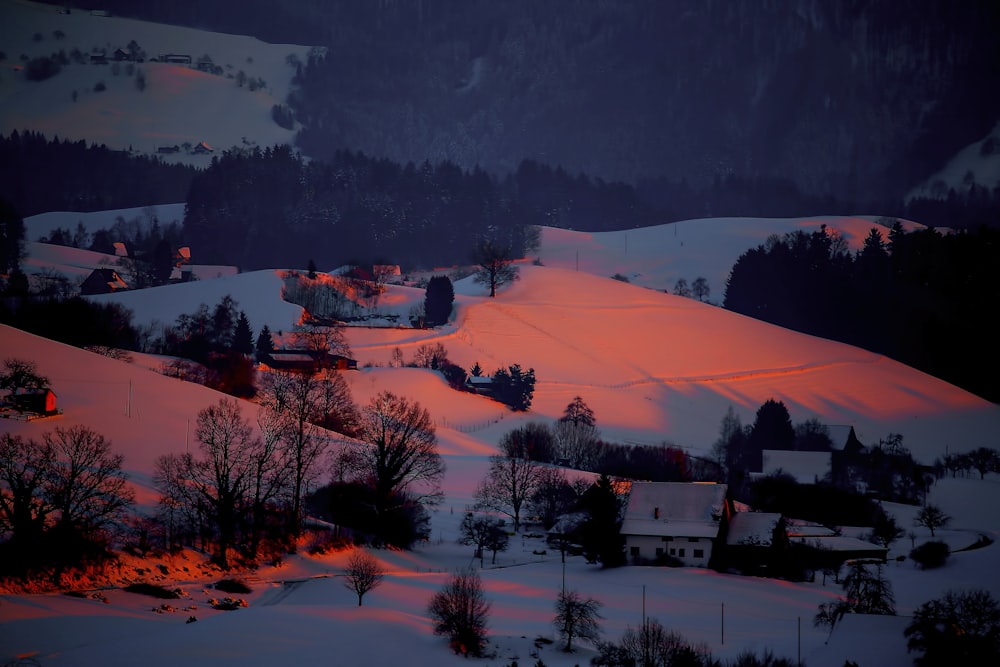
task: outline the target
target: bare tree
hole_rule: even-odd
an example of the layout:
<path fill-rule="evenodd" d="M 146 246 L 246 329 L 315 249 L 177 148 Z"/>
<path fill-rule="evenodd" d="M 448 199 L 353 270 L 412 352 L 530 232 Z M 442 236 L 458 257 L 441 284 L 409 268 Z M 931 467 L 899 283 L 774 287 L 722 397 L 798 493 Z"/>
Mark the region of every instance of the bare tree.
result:
<path fill-rule="evenodd" d="M 480 656 L 486 643 L 486 628 L 490 607 L 483 594 L 481 580 L 476 572 L 465 570 L 453 575 L 441 590 L 433 596 L 428 606 L 428 612 L 434 622 L 434 634 L 449 636 L 449 646 L 458 654 Z"/>
<path fill-rule="evenodd" d="M 497 551 L 506 551 L 509 537 L 503 529 L 502 522 L 487 516 L 476 516 L 471 510 L 467 512 L 460 525 L 460 537 L 458 541 L 460 544 L 475 546 L 474 557 L 479 558 L 481 567 L 484 562 L 484 553 L 486 549 L 493 550 L 493 562 L 494 564 Z"/>
<path fill-rule="evenodd" d="M 217 531 L 217 560 L 223 568 L 228 567 L 228 552 L 236 543 L 236 537 L 243 513 L 248 507 L 249 490 L 253 476 L 253 452 L 261 446 L 254 438 L 250 422 L 243 418 L 239 403 L 235 400 L 223 398 L 219 402 L 200 411 L 197 417 L 196 437 L 200 444 L 202 458 L 197 459 L 190 454 L 164 456 L 157 460 L 156 484 L 163 497 L 161 505 L 168 508 L 186 506 L 186 514 L 200 523 L 213 522 Z"/>
<path fill-rule="evenodd" d="M 512 519 L 515 534 L 519 531 L 521 511 L 537 490 L 542 480 L 542 466 L 527 458 L 523 447 L 518 446 L 519 440 L 505 436 L 501 443 L 502 453 L 491 456 L 489 469 L 486 476 L 476 491 L 476 498 L 479 505 L 503 513 Z"/>
<path fill-rule="evenodd" d="M 358 607 L 362 606 L 364 595 L 381 584 L 386 572 L 377 559 L 366 551 L 358 549 L 350 557 L 348 563 L 344 582 L 346 587 L 355 592 L 358 597 Z"/>
<path fill-rule="evenodd" d="M 489 239 L 484 239 L 478 243 L 473 252 L 473 261 L 478 267 L 474 280 L 478 283 L 490 286 L 490 296 L 495 298 L 497 287 L 517 279 L 517 267 L 513 265 L 510 246 L 501 246 Z"/>
<path fill-rule="evenodd" d="M 703 277 L 699 277 L 692 283 L 692 287 L 691 289 L 693 294 L 698 300 L 703 302 L 708 299 L 710 292 L 710 288 L 707 280 Z"/>
<path fill-rule="evenodd" d="M 592 598 L 583 598 L 577 591 L 560 591 L 556 603 L 556 615 L 554 619 L 554 623 L 560 635 L 566 642 L 563 651 L 572 652 L 572 642 L 574 638 L 585 639 L 595 642 L 599 639 L 600 633 L 599 622 L 602 618 L 599 613 L 602 603 Z"/>
<path fill-rule="evenodd" d="M 359 438 L 367 444 L 359 453 L 358 459 L 360 477 L 370 480 L 374 491 L 374 508 L 379 521 L 383 520 L 396 502 L 410 496 L 420 502 L 431 502 L 440 496 L 440 482 L 446 468 L 438 452 L 435 430 L 429 414 L 418 402 L 412 402 L 385 390 L 374 397 L 362 411 Z M 422 492 L 415 491 L 422 485 Z"/>
<path fill-rule="evenodd" d="M 946 526 L 950 521 L 950 517 L 941 510 L 938 506 L 932 504 L 928 504 L 923 506 L 914 519 L 914 524 L 920 526 L 925 527 L 929 529 L 933 538 L 935 534 L 935 529 Z"/>
<path fill-rule="evenodd" d="M 44 530 L 47 518 L 52 509 L 42 496 L 42 491 L 54 465 L 54 452 L 49 444 L 41 444 L 31 439 L 25 440 L 20 436 L 5 433 L 0 435 L 0 535 L 7 534 L 12 538 L 24 541 Z"/>
<path fill-rule="evenodd" d="M 595 425 L 594 413 L 578 395 L 566 408 L 563 415 L 556 424 L 555 432 L 561 459 L 565 460 L 571 466 L 582 469 L 589 469 L 597 453 L 598 432 Z"/>
<path fill-rule="evenodd" d="M 291 336 L 294 344 L 316 354 L 324 368 L 329 362 L 329 355 L 339 355 L 345 357 L 350 357 L 351 351 L 341 324 L 330 325 L 313 322 L 294 325 Z"/>
<path fill-rule="evenodd" d="M 845 593 L 845 597 L 837 601 L 820 604 L 814 620 L 815 627 L 828 626 L 831 632 L 846 613 L 855 613 L 885 615 L 895 615 L 895 602 L 890 583 L 882 576 L 881 567 L 876 565 L 874 573 L 868 569 L 867 565 L 859 561 L 852 561 L 849 565 L 849 570 L 842 583 Z"/>
<path fill-rule="evenodd" d="M 98 433 L 82 425 L 76 425 L 65 429 L 58 427 L 53 432 L 42 435 L 46 446 L 52 450 L 54 463 L 45 486 L 45 492 L 53 512 L 58 514 L 57 524 L 87 533 L 100 530 L 123 518 L 127 509 L 134 501 L 134 491 L 128 483 L 127 476 L 122 470 L 123 455 L 111 453 L 111 443 Z"/>
<path fill-rule="evenodd" d="M 277 371 L 266 374 L 261 387 L 262 403 L 280 417 L 274 426 L 283 444 L 283 456 L 289 470 L 289 483 L 291 495 L 292 534 L 296 536 L 301 532 L 302 502 L 320 468 L 320 464 L 328 446 L 328 438 L 320 426 L 333 426 L 349 431 L 354 430 L 358 417 L 345 380 L 336 372 L 327 370 L 316 374 Z"/>
<path fill-rule="evenodd" d="M 0 371 L 0 388 L 14 393 L 19 389 L 42 389 L 49 385 L 48 378 L 38 373 L 35 361 L 11 357 L 4 360 L 3 367 Z"/>

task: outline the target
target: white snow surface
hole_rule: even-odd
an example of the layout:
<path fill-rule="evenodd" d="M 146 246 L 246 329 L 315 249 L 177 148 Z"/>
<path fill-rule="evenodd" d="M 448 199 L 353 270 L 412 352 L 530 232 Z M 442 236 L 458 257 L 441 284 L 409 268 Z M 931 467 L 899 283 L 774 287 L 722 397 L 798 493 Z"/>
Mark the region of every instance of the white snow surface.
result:
<path fill-rule="evenodd" d="M 56 595 L 0 596 L 0 661 L 31 655 L 43 665 L 240 664 L 440 665 L 462 663 L 432 631 L 425 605 L 451 571 L 474 562 L 469 548 L 457 545 L 457 525 L 503 433 L 529 421 L 553 422 L 577 394 L 592 408 L 605 439 L 643 443 L 671 442 L 696 454 L 707 454 L 730 405 L 747 425 L 768 397 L 784 401 L 795 423 L 814 417 L 826 423 L 852 425 L 867 445 L 894 431 L 920 461 L 995 443 L 1000 424 L 1000 407 L 916 370 L 864 350 L 790 331 L 661 291 L 679 277 L 707 276 L 720 299 L 719 279 L 743 249 L 793 228 L 813 229 L 821 221 L 726 219 L 596 235 L 545 228 L 537 259 L 521 262 L 519 280 L 501 290 L 495 300 L 469 278 L 457 280 L 454 320 L 437 330 L 350 327 L 347 336 L 362 369 L 345 373 L 357 404 L 386 388 L 420 402 L 432 415 L 447 468 L 444 503 L 433 513 L 431 541 L 410 552 L 375 551 L 391 571 L 385 583 L 366 597 L 362 608 L 338 578 L 348 554 L 291 556 L 281 565 L 250 572 L 249 607 L 228 613 L 210 610 L 206 575 L 160 577 L 190 595 L 165 614 L 151 611 L 161 602 L 114 589 L 101 592 L 109 602 Z M 744 650 L 770 650 L 814 667 L 839 667 L 848 659 L 871 665 L 911 665 L 902 632 L 914 607 L 952 588 L 986 587 L 1000 597 L 998 546 L 954 553 L 945 568 L 924 572 L 890 559 L 910 551 L 910 538 L 895 542 L 885 571 L 895 591 L 899 618 L 849 618 L 831 634 L 811 626 L 818 605 L 842 592 L 832 581 L 795 583 L 722 574 L 707 570 L 630 567 L 605 571 L 570 556 L 565 566 L 565 584 L 603 602 L 604 638 L 617 638 L 626 627 L 640 625 L 644 593 L 646 613 L 695 642 L 704 642 L 717 658 L 731 659 Z M 111 439 L 135 485 L 141 510 L 157 501 L 150 477 L 157 456 L 196 447 L 190 426 L 199 411 L 221 397 L 212 390 L 158 374 L 156 357 L 136 354 L 133 363 L 114 360 L 4 327 L 0 329 L 1 354 L 32 359 L 52 381 L 63 415 L 31 422 L 0 420 L 0 428 L 35 438 L 53 427 L 84 423 Z M 536 538 L 516 537 L 509 550 L 481 571 L 491 608 L 489 665 L 534 664 L 533 651 L 549 666 L 587 664 L 595 649 L 585 641 L 570 655 L 553 645 L 533 646 L 536 636 L 555 638 L 552 608 L 564 574 L 558 556 Z M 258 328 L 289 329 L 301 310 L 281 300 L 281 271 L 269 270 L 103 297 L 134 309 L 138 323 L 171 322 L 178 315 L 231 293 Z M 478 361 L 487 371 L 515 363 L 534 369 L 538 379 L 531 411 L 518 415 L 485 398 L 450 390 L 440 375 L 428 370 L 387 367 L 395 346 L 409 359 L 420 345 L 440 342 L 464 368 Z M 950 527 L 937 533 L 954 548 L 969 546 L 983 533 L 997 537 L 1000 477 L 944 480 L 935 483 L 929 498 L 954 518 Z M 391 285 L 378 310 L 406 314 L 424 295 L 418 288 Z M 823 218 L 855 245 L 873 224 L 866 218 Z M 886 504 L 904 527 L 911 527 L 916 508 Z M 49 249 L 54 266 L 73 249 Z M 633 285 L 607 278 L 617 271 L 632 276 Z M 916 543 L 930 538 L 922 528 L 913 528 Z M 255 406 L 244 403 L 245 414 L 252 420 Z"/>

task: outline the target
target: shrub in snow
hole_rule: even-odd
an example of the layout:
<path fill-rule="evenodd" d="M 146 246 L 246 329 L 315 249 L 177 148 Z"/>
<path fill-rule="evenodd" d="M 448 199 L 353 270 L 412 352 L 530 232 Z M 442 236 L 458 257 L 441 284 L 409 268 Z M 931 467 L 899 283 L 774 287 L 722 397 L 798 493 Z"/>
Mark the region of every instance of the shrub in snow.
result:
<path fill-rule="evenodd" d="M 938 541 L 929 541 L 917 547 L 911 551 L 910 556 L 922 569 L 931 569 L 943 566 L 947 559 L 950 553 L 949 547 L 944 542 Z"/>

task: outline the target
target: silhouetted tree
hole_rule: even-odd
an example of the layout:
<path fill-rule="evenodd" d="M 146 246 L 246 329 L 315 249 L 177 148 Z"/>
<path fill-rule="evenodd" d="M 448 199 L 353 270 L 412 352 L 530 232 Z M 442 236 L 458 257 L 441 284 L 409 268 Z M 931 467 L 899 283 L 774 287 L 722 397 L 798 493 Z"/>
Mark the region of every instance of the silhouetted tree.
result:
<path fill-rule="evenodd" d="M 245 312 L 240 311 L 235 328 L 233 340 L 233 350 L 241 354 L 248 356 L 254 354 L 254 339 L 252 330 Z"/>
<path fill-rule="evenodd" d="M 842 582 L 845 597 L 835 602 L 821 603 L 813 623 L 818 627 L 828 626 L 831 632 L 846 613 L 853 613 L 887 615 L 895 615 L 895 602 L 890 583 L 882 575 L 880 565 L 874 566 L 874 572 L 862 561 L 852 561 L 849 565 L 849 570 Z"/>
<path fill-rule="evenodd" d="M 412 402 L 391 392 L 385 391 L 370 399 L 369 404 L 362 409 L 358 438 L 367 444 L 359 451 L 356 465 L 361 478 L 371 484 L 374 491 L 373 506 L 378 521 L 386 521 L 390 512 L 409 495 L 413 494 L 419 503 L 434 502 L 440 496 L 439 484 L 446 468 L 438 452 L 435 430 L 429 414 L 418 402 Z"/>
<path fill-rule="evenodd" d="M 513 265 L 513 259 L 510 247 L 501 245 L 489 239 L 483 239 L 476 246 L 473 253 L 473 260 L 478 268 L 474 278 L 477 283 L 489 286 L 491 297 L 495 297 L 497 288 L 517 278 L 517 267 Z"/>
<path fill-rule="evenodd" d="M 541 466 L 527 457 L 527 452 L 522 443 L 506 434 L 501 440 L 500 447 L 501 453 L 490 456 L 490 468 L 474 494 L 480 506 L 500 512 L 510 517 L 513 521 L 513 529 L 516 534 L 520 527 L 521 510 L 536 491 L 541 478 Z"/>
<path fill-rule="evenodd" d="M 1000 605 L 985 588 L 967 591 L 949 591 L 942 597 L 924 603 L 914 611 L 912 620 L 905 630 L 908 651 L 921 654 L 914 660 L 917 665 L 923 667 L 952 664 L 997 664 L 1000 660 Z"/>
<path fill-rule="evenodd" d="M 942 511 L 940 507 L 932 504 L 927 504 L 923 506 L 914 519 L 914 524 L 929 529 L 933 538 L 936 529 L 946 526 L 950 521 L 950 517 Z"/>
<path fill-rule="evenodd" d="M 586 639 L 596 643 L 600 636 L 599 622 L 602 618 L 599 612 L 602 604 L 593 598 L 584 598 L 576 591 L 560 591 L 556 603 L 556 615 L 554 619 L 554 623 L 559 634 L 565 641 L 564 651 L 571 652 L 573 638 Z"/>
<path fill-rule="evenodd" d="M 25 253 L 24 247 L 25 231 L 23 220 L 9 201 L 0 196 L 0 274 L 7 274 L 13 269 L 18 268 Z"/>
<path fill-rule="evenodd" d="M 465 570 L 453 575 L 441 590 L 433 596 L 428 606 L 428 612 L 434 623 L 434 634 L 449 636 L 449 645 L 456 654 L 480 656 L 486 644 L 487 626 L 490 605 L 485 599 L 480 578 L 476 572 Z"/>
<path fill-rule="evenodd" d="M 379 562 L 373 555 L 366 551 L 358 549 L 349 558 L 344 580 L 345 586 L 354 591 L 358 597 L 358 607 L 362 606 L 364 595 L 380 585 L 384 579 L 385 571 Z"/>
<path fill-rule="evenodd" d="M 434 326 L 445 323 L 450 316 L 454 300 L 454 290 L 451 280 L 445 275 L 431 277 L 427 285 L 424 303 L 425 321 L 428 326 Z"/>
<path fill-rule="evenodd" d="M 275 349 L 273 338 L 269 328 L 266 324 L 262 326 L 255 343 L 255 352 L 257 361 L 264 361 Z"/>

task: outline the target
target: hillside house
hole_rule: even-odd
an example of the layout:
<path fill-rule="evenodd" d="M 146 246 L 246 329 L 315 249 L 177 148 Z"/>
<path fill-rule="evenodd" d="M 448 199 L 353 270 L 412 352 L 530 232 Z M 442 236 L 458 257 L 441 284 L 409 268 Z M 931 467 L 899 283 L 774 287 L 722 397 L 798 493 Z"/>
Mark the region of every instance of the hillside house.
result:
<path fill-rule="evenodd" d="M 836 569 L 849 560 L 860 559 L 886 561 L 888 550 L 880 545 L 842 534 L 838 531 L 825 526 L 806 521 L 786 519 L 786 531 L 790 549 L 797 554 L 797 560 L 814 564 L 815 566 Z"/>
<path fill-rule="evenodd" d="M 160 56 L 160 62 L 175 64 L 183 64 L 188 65 L 192 64 L 192 56 L 185 54 L 179 54 L 169 53 Z"/>
<path fill-rule="evenodd" d="M 470 391 L 476 394 L 493 397 L 493 376 L 473 376 L 469 375 L 466 380 L 466 388 Z"/>
<path fill-rule="evenodd" d="M 357 361 L 341 355 L 310 350 L 294 349 L 280 349 L 270 353 L 262 363 L 265 367 L 274 370 L 281 370 L 304 373 L 315 373 L 325 367 L 337 370 L 357 370 Z"/>
<path fill-rule="evenodd" d="M 99 268 L 93 270 L 89 276 L 85 279 L 81 285 L 81 295 L 107 294 L 118 291 L 127 290 L 128 286 L 118 273 L 114 269 L 106 268 Z"/>
<path fill-rule="evenodd" d="M 211 154 L 215 150 L 204 141 L 200 141 L 196 146 L 194 146 L 191 152 L 194 154 Z"/>
<path fill-rule="evenodd" d="M 664 482 L 637 482 L 632 484 L 621 532 L 625 540 L 627 555 L 633 563 L 663 562 L 674 559 L 687 566 L 708 567 L 713 554 L 713 548 L 723 526 L 727 525 L 732 513 L 732 506 L 727 497 L 728 486 L 724 484 Z"/>
<path fill-rule="evenodd" d="M 31 412 L 46 415 L 56 414 L 58 412 L 57 407 L 57 398 L 54 392 L 49 388 L 32 389 L 20 388 L 11 396 L 11 401 L 15 408 L 23 412 Z"/>

